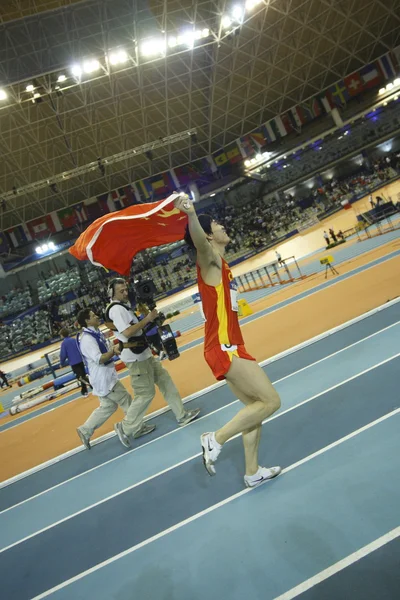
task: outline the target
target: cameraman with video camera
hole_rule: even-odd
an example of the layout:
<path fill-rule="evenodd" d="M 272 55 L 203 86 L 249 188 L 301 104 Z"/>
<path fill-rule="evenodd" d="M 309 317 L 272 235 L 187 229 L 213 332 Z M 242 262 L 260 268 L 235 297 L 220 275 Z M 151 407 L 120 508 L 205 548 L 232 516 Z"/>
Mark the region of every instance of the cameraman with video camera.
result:
<path fill-rule="evenodd" d="M 130 447 L 130 436 L 137 438 L 150 433 L 155 429 L 156 425 L 146 425 L 143 421 L 145 413 L 155 395 L 156 384 L 176 417 L 179 426 L 183 426 L 194 420 L 200 414 L 200 409 L 185 410 L 180 395 L 167 370 L 163 368 L 160 362 L 154 358 L 143 330 L 149 324 L 157 319 L 159 312 L 154 308 L 140 321 L 131 309 L 128 299 L 128 289 L 127 282 L 122 278 L 115 278 L 110 281 L 108 288 L 109 295 L 111 302 L 106 309 L 105 320 L 108 327 L 114 331 L 115 335 L 123 347 L 120 357 L 125 364 L 129 371 L 134 395 L 134 400 L 129 408 L 123 421 L 115 425 L 115 430 L 121 443 L 126 447 Z"/>

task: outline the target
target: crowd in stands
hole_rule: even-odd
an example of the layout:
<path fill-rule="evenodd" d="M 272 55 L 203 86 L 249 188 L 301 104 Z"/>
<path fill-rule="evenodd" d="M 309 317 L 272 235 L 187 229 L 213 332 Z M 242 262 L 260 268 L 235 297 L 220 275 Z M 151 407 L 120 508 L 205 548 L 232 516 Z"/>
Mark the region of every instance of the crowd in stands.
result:
<path fill-rule="evenodd" d="M 16 288 L 8 293 L 0 297 L 0 319 L 1 319 L 17 312 L 21 312 L 32 306 L 33 302 L 32 301 L 31 292 L 28 286 L 26 289 Z"/>
<path fill-rule="evenodd" d="M 47 301 L 51 298 L 62 296 L 71 290 L 79 289 L 81 285 L 81 279 L 78 268 L 76 267 L 65 271 L 51 275 L 51 276 L 43 280 L 38 281 L 37 289 L 39 302 Z"/>
<path fill-rule="evenodd" d="M 39 310 L 33 314 L 27 315 L 23 318 L 14 320 L 10 326 L 3 323 L 0 324 L 0 358 L 11 354 L 15 354 L 27 349 L 36 344 L 40 344 L 52 338 L 51 316 L 47 310 Z"/>

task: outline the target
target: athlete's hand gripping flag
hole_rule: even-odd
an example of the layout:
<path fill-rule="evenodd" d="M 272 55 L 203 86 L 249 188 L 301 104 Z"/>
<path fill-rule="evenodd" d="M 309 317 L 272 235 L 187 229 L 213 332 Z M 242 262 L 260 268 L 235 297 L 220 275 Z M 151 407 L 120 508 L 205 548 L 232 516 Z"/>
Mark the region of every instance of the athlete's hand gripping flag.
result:
<path fill-rule="evenodd" d="M 94 265 L 101 266 L 123 275 L 129 274 L 133 257 L 141 250 L 177 241 L 183 239 L 188 217 L 174 206 L 174 200 L 181 196 L 187 198 L 187 196 L 179 193 L 174 193 L 166 199 L 158 202 L 134 205 L 117 212 L 106 215 L 93 222 L 79 237 L 69 252 L 79 260 L 89 259 Z"/>

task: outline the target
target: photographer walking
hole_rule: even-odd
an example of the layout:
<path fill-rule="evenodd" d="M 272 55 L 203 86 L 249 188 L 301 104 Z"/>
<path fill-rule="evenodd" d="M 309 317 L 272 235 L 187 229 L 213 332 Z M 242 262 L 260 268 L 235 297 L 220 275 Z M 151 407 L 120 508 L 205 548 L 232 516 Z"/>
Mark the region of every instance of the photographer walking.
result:
<path fill-rule="evenodd" d="M 134 394 L 134 399 L 123 421 L 115 425 L 115 430 L 122 444 L 126 447 L 130 447 L 130 436 L 137 438 L 150 433 L 155 430 L 155 425 L 144 425 L 144 415 L 155 395 L 155 385 L 157 385 L 176 418 L 179 426 L 184 426 L 196 418 L 200 414 L 200 409 L 185 410 L 180 395 L 167 370 L 163 368 L 160 362 L 154 358 L 142 329 L 157 318 L 158 312 L 154 309 L 140 321 L 129 307 L 128 300 L 128 287 L 126 281 L 122 278 L 116 278 L 110 281 L 108 290 L 111 303 L 106 310 L 106 321 L 111 321 L 114 328 L 115 335 L 124 346 L 120 357 L 128 369 Z"/>
<path fill-rule="evenodd" d="M 112 356 L 121 354 L 119 349 L 109 344 L 99 329 L 100 319 L 89 307 L 80 311 L 77 318 L 79 324 L 82 328 L 82 332 L 77 336 L 77 344 L 88 369 L 90 382 L 93 387 L 93 393 L 99 397 L 100 405 L 89 417 L 84 424 L 77 428 L 77 433 L 86 449 L 90 449 L 90 439 L 96 429 L 100 427 L 120 406 L 126 414 L 132 400 L 128 392 L 118 378 Z"/>

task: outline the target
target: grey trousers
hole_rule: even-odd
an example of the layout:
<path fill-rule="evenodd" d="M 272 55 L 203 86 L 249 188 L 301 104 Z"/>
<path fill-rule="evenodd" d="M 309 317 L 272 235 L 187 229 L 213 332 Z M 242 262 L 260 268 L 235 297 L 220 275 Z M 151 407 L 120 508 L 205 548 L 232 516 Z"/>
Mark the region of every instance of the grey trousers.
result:
<path fill-rule="evenodd" d="M 144 361 L 125 363 L 130 373 L 131 383 L 134 393 L 134 398 L 122 422 L 122 426 L 123 432 L 127 435 L 134 435 L 142 428 L 144 416 L 148 407 L 152 401 L 155 395 L 155 384 L 159 388 L 166 401 L 170 407 L 178 421 L 184 417 L 185 413 L 181 397 L 167 370 L 163 368 L 160 362 L 152 357 Z"/>
<path fill-rule="evenodd" d="M 100 405 L 97 409 L 94 410 L 85 423 L 81 426 L 79 428 L 85 436 L 91 437 L 94 431 L 102 425 L 117 409 L 119 405 L 126 415 L 132 402 L 132 398 L 126 389 L 120 381 L 117 381 L 114 387 L 107 396 L 99 397 Z"/>

